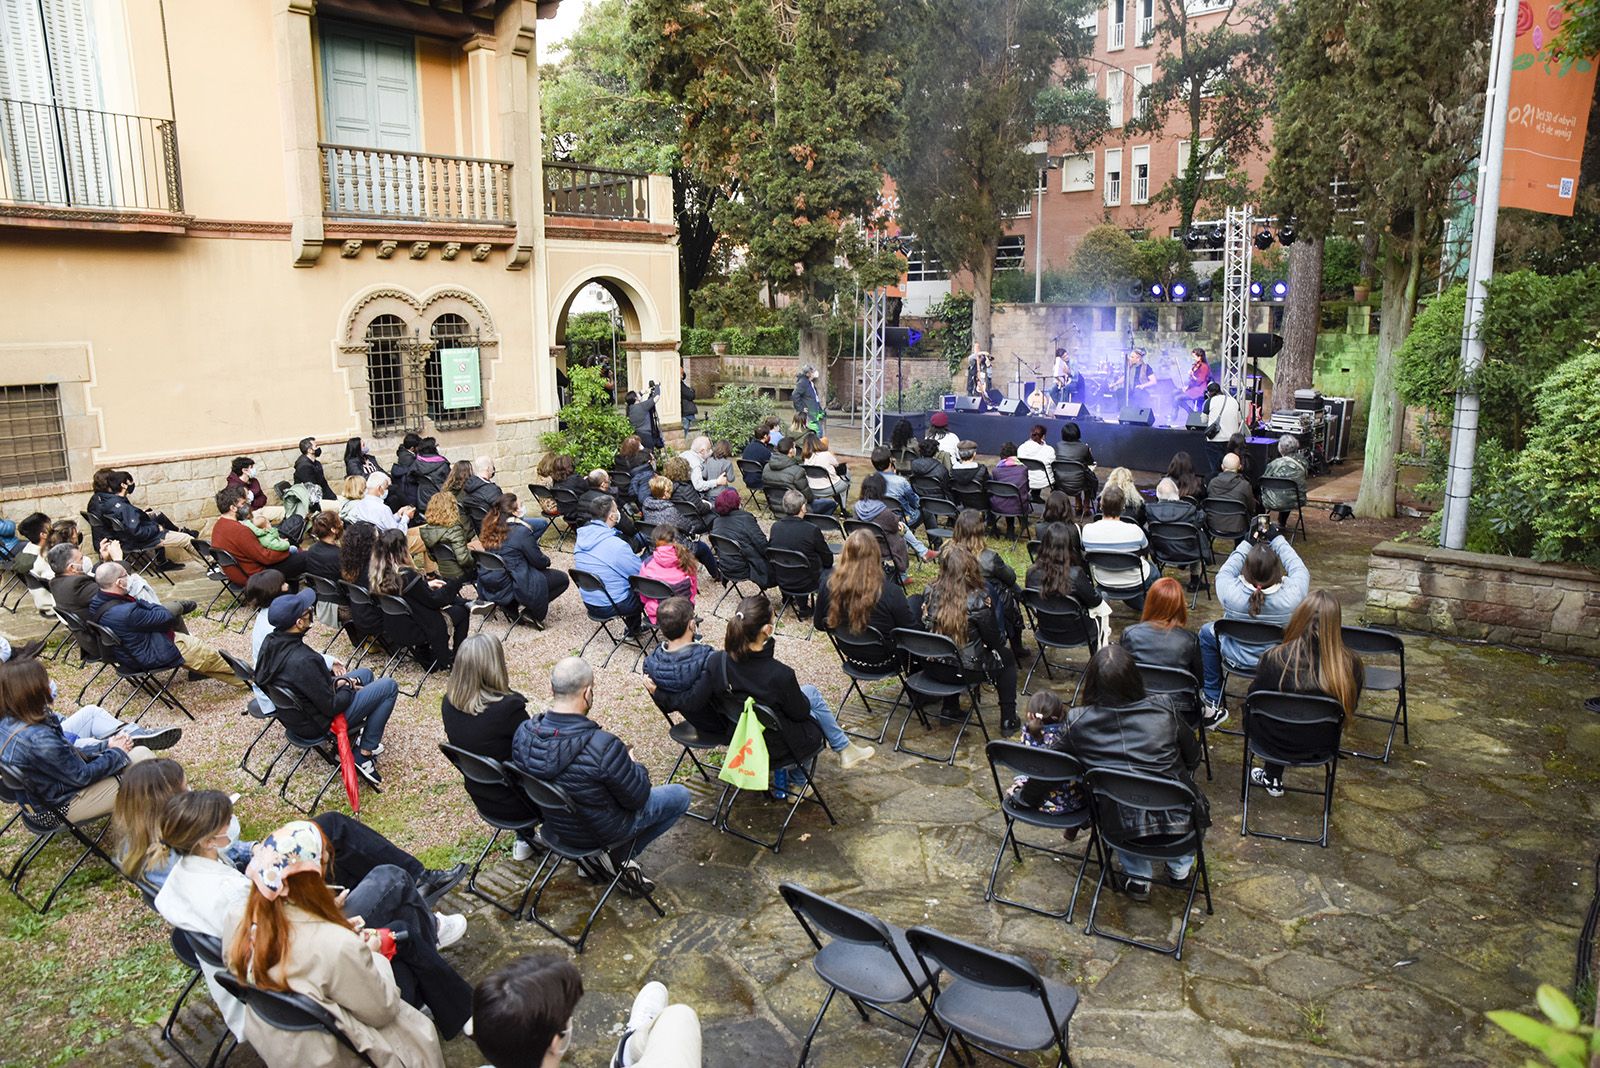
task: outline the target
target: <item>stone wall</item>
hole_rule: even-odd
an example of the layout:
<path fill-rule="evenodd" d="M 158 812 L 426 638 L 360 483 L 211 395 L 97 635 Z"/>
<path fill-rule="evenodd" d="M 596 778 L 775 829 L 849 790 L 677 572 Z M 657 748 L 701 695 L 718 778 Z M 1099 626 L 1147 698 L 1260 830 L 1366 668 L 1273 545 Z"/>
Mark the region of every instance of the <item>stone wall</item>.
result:
<path fill-rule="evenodd" d="M 1373 624 L 1430 632 L 1446 636 L 1600 658 L 1600 572 L 1572 565 L 1543 563 L 1527 559 L 1465 552 L 1387 541 L 1375 547 L 1369 560 L 1366 618 Z"/>
<path fill-rule="evenodd" d="M 793 356 L 748 355 L 701 355 L 683 357 L 690 381 L 701 400 L 711 399 L 719 386 L 733 384 L 753 385 L 773 398 L 781 410 L 787 410 L 801 360 Z M 954 380 L 941 357 L 895 359 L 892 354 L 886 359 L 885 396 L 887 407 L 895 408 L 897 391 L 908 392 L 927 383 L 937 383 L 943 393 L 951 391 Z M 854 408 L 859 404 L 860 362 L 843 357 L 829 365 L 826 398 L 831 409 Z"/>

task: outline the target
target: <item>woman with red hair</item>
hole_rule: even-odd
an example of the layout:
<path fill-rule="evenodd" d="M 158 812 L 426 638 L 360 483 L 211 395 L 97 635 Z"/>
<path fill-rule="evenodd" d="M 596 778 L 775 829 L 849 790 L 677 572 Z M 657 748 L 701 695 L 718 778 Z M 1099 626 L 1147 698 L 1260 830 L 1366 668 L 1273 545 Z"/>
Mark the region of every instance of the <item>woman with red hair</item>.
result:
<path fill-rule="evenodd" d="M 1198 682 L 1204 675 L 1197 635 L 1186 629 L 1188 620 L 1186 593 L 1178 580 L 1165 576 L 1155 582 L 1147 593 L 1141 621 L 1124 629 L 1119 642 L 1138 664 L 1179 669 L 1189 672 Z M 1194 727 L 1198 723 L 1199 707 L 1194 695 L 1182 695 L 1173 702 L 1173 709 L 1187 723 Z"/>

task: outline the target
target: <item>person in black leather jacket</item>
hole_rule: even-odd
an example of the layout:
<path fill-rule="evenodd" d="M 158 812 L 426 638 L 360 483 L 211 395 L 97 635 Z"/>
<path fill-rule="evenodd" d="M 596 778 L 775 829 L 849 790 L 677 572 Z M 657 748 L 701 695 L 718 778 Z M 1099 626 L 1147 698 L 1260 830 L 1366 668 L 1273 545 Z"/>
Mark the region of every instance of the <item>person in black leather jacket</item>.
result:
<path fill-rule="evenodd" d="M 576 812 L 553 808 L 545 810 L 542 832 L 547 839 L 575 849 L 612 847 L 611 865 L 621 864 L 631 870 L 624 878 L 624 886 L 636 893 L 654 889 L 634 858 L 685 814 L 692 800 L 688 788 L 680 784 L 651 785 L 648 770 L 633 759 L 631 749 L 617 737 L 599 727 L 588 715 L 594 703 L 594 672 L 583 659 L 569 655 L 552 668 L 550 710 L 518 726 L 512 742 L 512 761 L 525 771 L 568 792 Z M 633 848 L 618 856 L 631 838 Z M 602 870 L 616 871 L 602 860 Z"/>
<path fill-rule="evenodd" d="M 1074 597 L 1085 610 L 1100 606 L 1103 598 L 1089 576 L 1082 554 L 1082 549 L 1075 525 L 1067 521 L 1047 524 L 1042 533 L 1038 557 L 1025 574 L 1024 588 L 1041 591 L 1046 597 Z"/>
<path fill-rule="evenodd" d="M 944 635 L 954 641 L 961 653 L 963 671 L 983 671 L 996 687 L 1001 711 L 1001 734 L 1014 735 L 1020 727 L 1016 708 L 1017 686 L 1017 660 L 1009 648 L 976 557 L 954 543 L 941 551 L 939 576 L 928 587 L 919 611 L 923 629 Z M 946 713 L 953 713 L 958 699 L 946 700 Z M 938 664 L 930 666 L 936 677 L 942 673 Z"/>
<path fill-rule="evenodd" d="M 307 437 L 300 440 L 299 445 L 300 454 L 294 464 L 293 479 L 296 484 L 308 484 L 317 486 L 321 490 L 322 500 L 337 500 L 338 495 L 333 492 L 326 478 L 324 467 L 320 459 L 321 450 L 314 437 Z"/>
<path fill-rule="evenodd" d="M 1170 577 L 1164 577 L 1153 584 L 1147 595 L 1141 621 L 1126 628 L 1120 636 L 1119 643 L 1139 664 L 1184 670 L 1193 675 L 1197 684 L 1203 677 L 1203 668 L 1197 635 L 1186 629 L 1188 619 L 1186 598 L 1181 583 Z M 1197 694 L 1174 695 L 1168 703 L 1192 729 L 1198 727 L 1200 711 Z"/>

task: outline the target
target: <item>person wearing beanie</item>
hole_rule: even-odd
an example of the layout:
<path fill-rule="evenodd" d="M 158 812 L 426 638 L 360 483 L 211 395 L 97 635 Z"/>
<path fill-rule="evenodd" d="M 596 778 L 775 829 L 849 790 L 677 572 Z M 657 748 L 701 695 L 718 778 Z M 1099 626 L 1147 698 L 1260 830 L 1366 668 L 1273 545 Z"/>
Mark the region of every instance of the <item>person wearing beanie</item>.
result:
<path fill-rule="evenodd" d="M 716 497 L 713 508 L 715 514 L 711 532 L 713 536 L 730 540 L 738 546 L 738 557 L 724 559 L 722 554 L 717 554 L 725 581 L 750 580 L 763 590 L 773 585 L 767 557 L 769 546 L 768 540 L 754 516 L 740 506 L 741 500 L 739 493 L 732 488 L 724 490 Z M 713 552 L 718 548 L 713 541 Z"/>
<path fill-rule="evenodd" d="M 956 459 L 960 437 L 949 429 L 949 415 L 942 411 L 936 411 L 930 418 L 930 426 L 929 437 L 936 441 L 941 452 L 947 454 L 949 458 L 946 462 L 947 467 Z"/>

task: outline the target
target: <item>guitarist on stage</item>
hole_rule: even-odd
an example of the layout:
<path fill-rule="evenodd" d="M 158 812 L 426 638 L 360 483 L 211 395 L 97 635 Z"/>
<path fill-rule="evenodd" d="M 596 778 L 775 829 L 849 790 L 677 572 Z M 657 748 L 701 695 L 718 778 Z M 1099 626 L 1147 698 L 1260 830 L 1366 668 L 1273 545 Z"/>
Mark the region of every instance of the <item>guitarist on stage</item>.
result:
<path fill-rule="evenodd" d="M 1123 395 L 1123 403 L 1125 407 L 1154 407 L 1152 400 L 1153 392 L 1157 382 L 1154 370 L 1146 361 L 1145 349 L 1136 347 L 1131 350 L 1126 359 Z"/>

